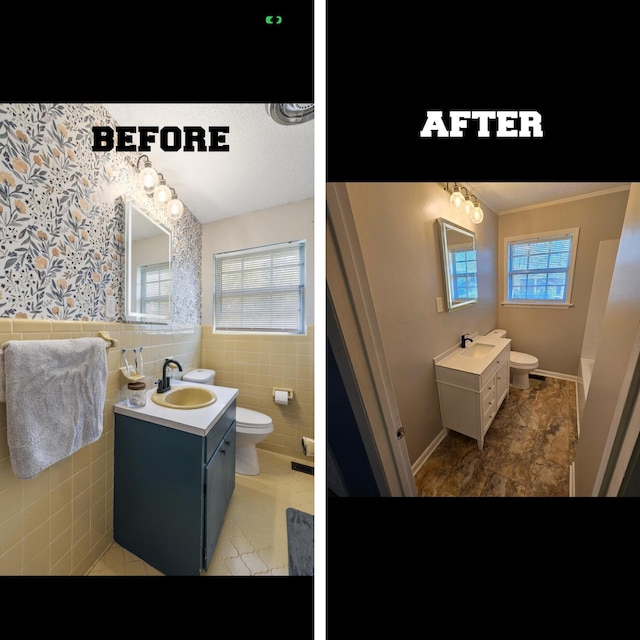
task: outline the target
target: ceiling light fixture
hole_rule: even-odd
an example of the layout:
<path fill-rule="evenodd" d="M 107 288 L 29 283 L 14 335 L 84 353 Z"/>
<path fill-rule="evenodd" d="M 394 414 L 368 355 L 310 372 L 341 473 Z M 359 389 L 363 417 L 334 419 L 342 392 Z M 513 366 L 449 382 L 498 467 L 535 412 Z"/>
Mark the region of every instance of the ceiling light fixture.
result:
<path fill-rule="evenodd" d="M 451 206 L 458 210 L 463 211 L 468 215 L 471 221 L 475 224 L 479 224 L 483 221 L 484 213 L 478 202 L 476 196 L 472 194 L 463 186 L 458 186 L 457 181 L 450 190 L 448 181 L 444 189 L 451 194 L 449 199 Z M 462 192 L 464 189 L 464 195 Z"/>

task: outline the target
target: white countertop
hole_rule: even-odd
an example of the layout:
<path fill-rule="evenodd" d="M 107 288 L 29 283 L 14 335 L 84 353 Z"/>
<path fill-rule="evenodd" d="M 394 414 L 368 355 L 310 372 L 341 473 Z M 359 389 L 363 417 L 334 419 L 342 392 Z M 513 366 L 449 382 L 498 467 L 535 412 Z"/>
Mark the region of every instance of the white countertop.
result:
<path fill-rule="evenodd" d="M 125 400 L 114 405 L 114 412 L 149 422 L 158 424 L 204 437 L 240 393 L 238 389 L 212 385 L 204 385 L 189 383 L 177 380 L 171 380 L 171 387 L 203 387 L 211 389 L 217 397 L 216 402 L 206 407 L 195 409 L 174 409 L 156 404 L 150 397 L 156 390 L 155 386 L 146 391 L 146 405 L 142 407 L 130 407 Z"/>
<path fill-rule="evenodd" d="M 454 347 L 434 359 L 436 365 L 465 372 L 479 375 L 483 373 L 488 366 L 492 363 L 501 351 L 511 343 L 511 339 L 505 338 L 499 338 L 492 336 L 481 336 L 472 334 L 473 342 L 467 343 L 467 347 L 463 349 L 459 346 Z M 480 345 L 487 345 L 493 347 L 481 357 L 469 357 L 475 344 Z"/>

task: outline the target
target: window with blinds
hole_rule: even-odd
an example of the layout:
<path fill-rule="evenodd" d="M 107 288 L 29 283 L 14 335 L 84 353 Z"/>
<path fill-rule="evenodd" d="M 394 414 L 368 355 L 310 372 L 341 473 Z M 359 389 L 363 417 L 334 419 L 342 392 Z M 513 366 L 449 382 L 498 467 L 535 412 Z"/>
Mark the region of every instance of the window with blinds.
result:
<path fill-rule="evenodd" d="M 552 232 L 542 235 L 538 234 L 505 239 L 507 266 L 507 278 L 506 287 L 508 303 L 555 305 L 569 306 L 571 299 L 571 290 L 578 236 L 578 228 Z"/>
<path fill-rule="evenodd" d="M 140 311 L 145 314 L 167 317 L 171 317 L 171 292 L 172 274 L 169 262 L 150 265 L 146 265 L 139 268 L 140 292 Z"/>
<path fill-rule="evenodd" d="M 302 334 L 305 330 L 305 241 L 301 240 L 214 255 L 214 331 L 280 332 Z"/>

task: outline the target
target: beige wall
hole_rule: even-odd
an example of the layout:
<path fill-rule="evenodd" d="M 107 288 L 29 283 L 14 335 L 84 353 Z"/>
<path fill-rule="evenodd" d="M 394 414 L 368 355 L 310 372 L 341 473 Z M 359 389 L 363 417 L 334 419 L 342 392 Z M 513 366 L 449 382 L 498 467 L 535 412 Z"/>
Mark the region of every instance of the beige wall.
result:
<path fill-rule="evenodd" d="M 573 307 L 567 309 L 559 308 L 530 308 L 498 306 L 498 323 L 501 328 L 506 329 L 512 341 L 512 349 L 533 355 L 538 358 L 541 370 L 573 376 L 577 375 L 592 286 L 600 241 L 620 238 L 629 191 L 618 192 L 556 204 L 501 216 L 498 220 L 498 275 L 499 304 L 505 299 L 504 280 L 504 239 L 508 237 L 575 227 L 580 228 L 572 295 Z"/>
<path fill-rule="evenodd" d="M 270 415 L 274 423 L 274 432 L 256 446 L 296 458 L 304 457 L 301 446 L 302 436 L 314 438 L 314 412 L 313 408 L 314 386 L 313 368 L 314 358 L 314 227 L 313 223 L 314 209 L 313 198 L 224 219 L 204 225 L 202 229 L 202 314 L 205 324 L 203 328 L 203 366 L 216 371 L 216 384 L 239 388 L 238 405 Z M 306 290 L 305 303 L 307 335 L 229 334 L 213 334 L 213 257 L 215 253 L 236 250 L 302 239 L 306 240 Z M 287 406 L 274 404 L 272 393 L 274 387 L 293 388 L 294 400 Z"/>
<path fill-rule="evenodd" d="M 448 202 L 448 194 L 441 183 L 348 183 L 347 187 L 386 356 L 396 396 L 411 464 L 416 462 L 442 430 L 433 358 L 459 342 L 461 333 L 477 331 L 484 334 L 497 326 L 497 246 L 497 217 L 486 209 L 483 224 L 473 225 L 465 215 L 453 211 Z M 480 303 L 440 314 L 436 308 L 436 297 L 445 297 L 439 249 L 438 216 L 477 232 Z"/>
<path fill-rule="evenodd" d="M 623 405 L 629 384 L 628 378 L 637 366 L 637 362 L 633 360 L 640 320 L 640 291 L 638 287 L 638 276 L 640 268 L 640 186 L 634 182 L 628 195 L 628 201 L 606 308 L 593 372 L 582 419 L 580 437 L 576 449 L 575 472 L 575 493 L 579 498 L 598 494 L 608 458 L 608 449 L 617 431 Z"/>
<path fill-rule="evenodd" d="M 216 371 L 215 384 L 239 389 L 238 405 L 269 415 L 273 419 L 274 431 L 260 443 L 256 447 L 296 458 L 304 458 L 301 443 L 302 437 L 314 438 L 314 334 L 313 327 L 307 327 L 307 335 L 225 334 L 213 333 L 211 325 L 202 327 L 202 366 Z M 287 406 L 275 404 L 272 391 L 274 387 L 293 389 L 293 399 Z M 305 458 L 304 463 L 313 465 L 313 458 Z"/>
<path fill-rule="evenodd" d="M 108 370 L 107 391 L 103 417 L 103 432 L 99 440 L 87 446 L 28 480 L 19 480 L 12 471 L 7 438 L 6 405 L 0 402 L 0 575 L 84 575 L 113 541 L 113 467 L 114 421 L 113 405 L 126 398 L 126 380 L 120 375 L 121 357 L 120 349 L 142 346 L 144 350 L 146 382 L 149 386 L 160 376 L 163 358 L 173 354 L 186 370 L 199 367 L 201 355 L 200 327 L 188 327 L 94 322 L 0 319 L 0 344 L 13 340 L 77 338 L 97 335 L 97 331 L 108 331 L 111 337 L 119 341 L 119 348 L 107 350 Z"/>
<path fill-rule="evenodd" d="M 231 217 L 207 224 L 202 226 L 202 312 L 203 324 L 213 324 L 213 255 L 219 252 L 232 251 L 297 240 L 306 240 L 306 325 L 314 325 L 314 226 L 313 222 L 314 210 L 313 198 L 281 206 Z"/>

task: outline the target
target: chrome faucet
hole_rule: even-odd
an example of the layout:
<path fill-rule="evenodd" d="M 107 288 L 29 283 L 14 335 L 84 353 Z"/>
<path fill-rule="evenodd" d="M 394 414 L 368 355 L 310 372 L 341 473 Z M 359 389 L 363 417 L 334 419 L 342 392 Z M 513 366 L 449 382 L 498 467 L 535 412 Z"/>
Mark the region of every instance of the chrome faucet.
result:
<path fill-rule="evenodd" d="M 469 336 L 468 332 L 467 334 L 463 334 L 461 337 L 461 346 L 462 348 L 466 348 L 466 345 L 467 341 L 472 342 L 473 342 L 473 339 L 469 337 Z"/>
<path fill-rule="evenodd" d="M 170 381 L 167 375 L 167 369 L 170 364 L 174 364 L 178 367 L 179 371 L 183 371 L 181 364 L 175 360 L 167 358 L 163 364 L 162 373 L 162 378 L 156 381 L 157 385 L 158 385 L 157 390 L 158 393 L 164 393 L 170 390 Z"/>

